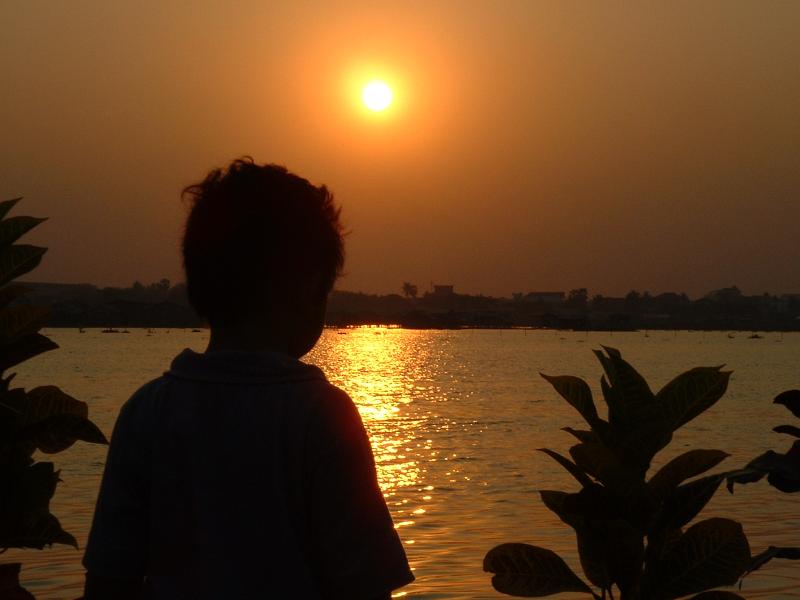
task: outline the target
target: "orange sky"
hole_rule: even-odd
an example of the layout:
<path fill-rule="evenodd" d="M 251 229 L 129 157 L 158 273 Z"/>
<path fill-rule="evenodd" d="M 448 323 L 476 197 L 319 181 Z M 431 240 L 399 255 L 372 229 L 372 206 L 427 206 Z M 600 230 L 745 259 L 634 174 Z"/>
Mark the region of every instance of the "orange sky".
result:
<path fill-rule="evenodd" d="M 751 1 L 587 2 L 297 2 L 110 2 L 95 0 L 56 2 L 14 0 L 0 4 L 0 71 L 4 85 L 0 100 L 0 198 L 27 196 L 19 211 L 52 218 L 29 238 L 52 248 L 35 279 L 128 286 L 133 280 L 181 279 L 178 244 L 183 213 L 178 191 L 213 167 L 243 154 L 282 164 L 337 193 L 349 228 L 347 274 L 341 289 L 399 293 L 402 281 L 450 283 L 463 292 L 507 295 L 513 292 L 588 287 L 591 293 L 623 294 L 630 289 L 700 293 L 735 283 L 748 293 L 800 292 L 798 224 L 800 217 L 800 3 Z M 395 87 L 395 103 L 385 115 L 369 115 L 358 106 L 359 85 L 377 76 Z"/>

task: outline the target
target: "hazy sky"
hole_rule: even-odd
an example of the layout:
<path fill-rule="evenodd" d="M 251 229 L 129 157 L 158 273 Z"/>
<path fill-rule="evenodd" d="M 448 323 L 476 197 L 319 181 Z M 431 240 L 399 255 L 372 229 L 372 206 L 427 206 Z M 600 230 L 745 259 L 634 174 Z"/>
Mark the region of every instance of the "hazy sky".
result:
<path fill-rule="evenodd" d="M 178 248 L 183 215 L 179 189 L 235 157 L 250 153 L 258 162 L 277 162 L 336 192 L 349 230 L 347 272 L 340 289 L 399 293 L 402 282 L 455 284 L 457 291 L 501 295 L 517 291 L 589 288 L 591 294 L 620 295 L 629 290 L 684 291 L 693 296 L 736 283 L 747 293 L 800 291 L 800 2 L 737 1 L 521 2 L 349 2 L 4 0 L 0 5 L 0 198 L 26 196 L 17 213 L 51 217 L 29 240 L 51 248 L 33 279 L 118 285 L 181 277 Z M 378 119 L 359 106 L 359 86 L 376 76 L 394 87 L 396 103 Z"/>

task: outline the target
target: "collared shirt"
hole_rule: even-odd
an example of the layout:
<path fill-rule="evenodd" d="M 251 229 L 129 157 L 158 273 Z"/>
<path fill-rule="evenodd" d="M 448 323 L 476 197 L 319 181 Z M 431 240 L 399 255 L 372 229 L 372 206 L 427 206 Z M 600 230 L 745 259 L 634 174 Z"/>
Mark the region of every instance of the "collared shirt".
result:
<path fill-rule="evenodd" d="M 414 580 L 379 487 L 370 444 L 357 410 L 347 394 L 330 384 L 319 369 L 281 354 L 225 352 L 199 354 L 187 349 L 177 356 L 167 374 L 145 385 L 122 407 L 114 430 L 84 562 L 88 572 L 105 577 L 145 577 L 145 598 L 175 600 L 288 598 L 295 599 L 371 599 Z"/>

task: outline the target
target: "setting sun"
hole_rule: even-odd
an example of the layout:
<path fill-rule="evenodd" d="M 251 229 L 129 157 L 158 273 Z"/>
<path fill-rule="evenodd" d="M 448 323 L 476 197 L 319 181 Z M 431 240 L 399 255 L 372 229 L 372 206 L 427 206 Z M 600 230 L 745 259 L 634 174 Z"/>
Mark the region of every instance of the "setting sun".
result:
<path fill-rule="evenodd" d="M 369 83 L 364 87 L 362 94 L 362 99 L 365 105 L 369 110 L 377 112 L 382 111 L 388 108 L 392 101 L 393 94 L 391 89 L 385 82 L 376 80 Z"/>

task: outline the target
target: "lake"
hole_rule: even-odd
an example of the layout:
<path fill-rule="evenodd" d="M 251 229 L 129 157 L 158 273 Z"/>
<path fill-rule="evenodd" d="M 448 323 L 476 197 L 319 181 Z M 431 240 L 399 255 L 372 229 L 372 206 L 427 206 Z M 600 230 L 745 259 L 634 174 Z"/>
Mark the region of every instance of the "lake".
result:
<path fill-rule="evenodd" d="M 732 454 L 718 469 L 738 467 L 769 448 L 786 451 L 791 438 L 770 432 L 773 426 L 794 421 L 787 409 L 770 404 L 777 392 L 800 387 L 800 334 L 764 334 L 762 339 L 749 339 L 747 333 L 704 332 L 594 333 L 535 330 L 420 331 L 377 328 L 327 330 L 307 361 L 322 367 L 332 382 L 346 390 L 357 404 L 372 441 L 381 485 L 417 579 L 394 597 L 421 599 L 472 599 L 509 598 L 493 591 L 489 574 L 482 572 L 482 556 L 496 544 L 512 541 L 531 543 L 557 551 L 580 573 L 573 533 L 540 502 L 537 489 L 575 490 L 577 484 L 553 461 L 535 449 L 546 447 L 566 452 L 573 439 L 559 428 L 583 425 L 578 414 L 540 377 L 538 373 L 579 375 L 590 382 L 599 405 L 600 366 L 591 351 L 602 344 L 616 347 L 645 376 L 654 390 L 690 367 L 726 364 L 734 373 L 727 393 L 717 405 L 677 432 L 671 445 L 657 459 L 656 466 L 691 448 L 718 448 Z M 204 349 L 208 334 L 179 330 L 132 330 L 128 335 L 53 329 L 45 332 L 62 347 L 22 366 L 15 384 L 27 387 L 52 383 L 89 404 L 92 418 L 109 437 L 120 405 L 143 383 L 161 374 L 181 348 Z M 761 482 L 737 488 L 734 496 L 722 488 L 700 517 L 723 516 L 742 521 L 754 554 L 770 546 L 800 546 L 800 494 L 786 495 Z M 107 448 L 80 443 L 53 458 L 63 480 L 52 503 L 52 511 L 84 547 Z M 7 551 L 2 561 L 23 561 L 22 582 L 40 599 L 76 599 L 82 592 L 81 552 L 65 546 L 42 551 Z M 774 561 L 745 580 L 741 594 L 747 598 L 800 599 L 800 570 L 796 562 Z"/>

